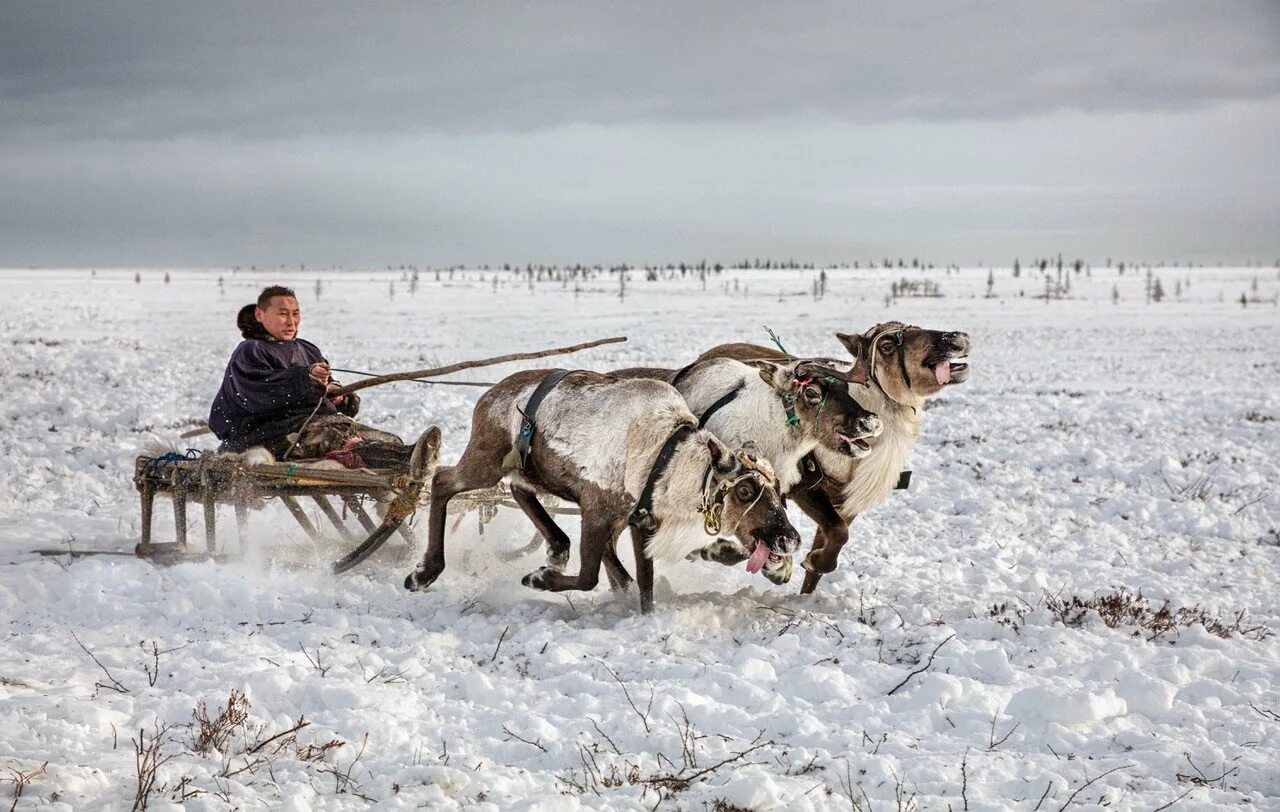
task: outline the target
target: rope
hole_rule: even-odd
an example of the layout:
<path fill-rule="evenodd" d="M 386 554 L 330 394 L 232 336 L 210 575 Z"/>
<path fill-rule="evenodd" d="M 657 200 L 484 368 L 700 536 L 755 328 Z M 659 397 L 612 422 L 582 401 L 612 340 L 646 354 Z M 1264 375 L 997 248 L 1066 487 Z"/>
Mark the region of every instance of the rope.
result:
<path fill-rule="evenodd" d="M 193 478 L 199 479 L 203 469 L 198 469 L 194 472 L 179 468 L 176 463 L 186 461 L 203 460 L 203 453 L 200 449 L 188 448 L 185 454 L 177 451 L 171 451 L 157 457 L 147 458 L 147 462 L 139 475 L 143 478 L 152 479 L 173 478 L 176 471 L 182 475 L 178 477 L 184 486 L 190 485 Z"/>
<path fill-rule="evenodd" d="M 772 341 L 778 348 L 789 360 L 793 360 L 795 358 L 785 348 L 777 334 L 765 324 L 764 328 L 768 333 Z"/>

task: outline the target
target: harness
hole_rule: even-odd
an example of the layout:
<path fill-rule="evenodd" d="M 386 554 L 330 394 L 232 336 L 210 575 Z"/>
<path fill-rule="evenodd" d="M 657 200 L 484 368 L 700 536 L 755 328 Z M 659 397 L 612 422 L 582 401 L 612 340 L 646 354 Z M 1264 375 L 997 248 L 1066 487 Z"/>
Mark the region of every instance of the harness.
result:
<path fill-rule="evenodd" d="M 662 447 L 652 466 L 644 487 L 633 511 L 628 520 L 629 525 L 640 527 L 651 520 L 653 505 L 653 493 L 660 478 L 674 457 L 677 446 L 684 440 L 696 432 L 695 428 L 687 424 L 682 424 L 670 435 Z"/>
<path fill-rule="evenodd" d="M 871 337 L 870 378 L 887 398 L 892 399 L 875 375 L 877 357 L 879 350 L 878 344 L 881 338 L 892 334 L 896 342 L 896 353 L 899 365 L 904 381 L 904 385 L 910 385 L 910 380 L 905 359 L 905 344 L 902 329 L 887 329 Z"/>
<path fill-rule="evenodd" d="M 702 360 L 697 360 L 678 370 L 669 382 L 673 386 L 677 385 L 682 378 L 699 364 Z"/>
<path fill-rule="evenodd" d="M 704 532 L 709 536 L 717 535 L 722 528 L 721 518 L 728 493 L 746 478 L 762 478 L 754 502 L 743 512 L 743 516 L 747 515 L 763 495 L 765 488 L 771 485 L 775 487 L 777 480 L 768 462 L 741 451 L 735 456 L 743 472 L 738 477 L 722 480 L 716 487 L 712 486 L 715 470 L 713 465 L 708 465 L 704 478 L 701 508 L 704 519 Z M 657 483 L 670 464 L 680 443 L 699 430 L 690 425 L 682 424 L 668 437 L 655 460 L 640 496 L 628 520 L 628 524 L 647 533 L 652 533 L 653 496 Z"/>
<path fill-rule="evenodd" d="M 799 460 L 798 467 L 801 477 L 799 485 L 809 491 L 819 485 L 826 476 L 815 453 L 811 452 Z M 903 470 L 900 474 L 894 489 L 899 490 L 909 489 L 912 477 L 912 470 Z"/>
<path fill-rule="evenodd" d="M 520 432 L 512 450 L 518 457 L 518 467 L 522 469 L 527 467 L 536 426 L 535 420 L 537 411 L 544 399 L 557 384 L 569 375 L 579 370 L 555 369 L 540 382 L 531 395 L 524 409 L 517 407 L 523 418 Z"/>
<path fill-rule="evenodd" d="M 700 429 L 705 427 L 710 418 L 720 409 L 734 401 L 744 388 L 746 382 L 742 381 L 735 388 L 719 398 L 708 407 L 702 414 L 699 419 L 698 426 Z"/>

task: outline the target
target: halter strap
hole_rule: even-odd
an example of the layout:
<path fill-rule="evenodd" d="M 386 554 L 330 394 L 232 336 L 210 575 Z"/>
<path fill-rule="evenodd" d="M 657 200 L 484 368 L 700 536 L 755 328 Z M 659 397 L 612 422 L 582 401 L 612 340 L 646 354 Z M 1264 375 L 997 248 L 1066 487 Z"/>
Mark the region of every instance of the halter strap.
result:
<path fill-rule="evenodd" d="M 658 481 L 674 457 L 676 449 L 679 444 L 697 431 L 692 425 L 682 424 L 676 428 L 663 445 L 650 470 L 647 480 L 628 522 L 631 526 L 638 526 L 651 517 L 653 508 L 653 494 Z"/>
<path fill-rule="evenodd" d="M 892 333 L 896 335 L 896 353 L 899 365 L 904 381 L 905 386 L 910 387 L 910 380 L 905 359 L 905 342 L 903 338 L 903 329 L 899 328 L 895 330 L 885 330 L 877 334 L 870 339 L 871 347 L 871 358 L 869 379 L 880 389 L 885 398 L 898 405 L 902 405 L 892 398 L 878 379 L 875 362 L 877 356 L 879 352 L 878 345 L 880 339 Z"/>

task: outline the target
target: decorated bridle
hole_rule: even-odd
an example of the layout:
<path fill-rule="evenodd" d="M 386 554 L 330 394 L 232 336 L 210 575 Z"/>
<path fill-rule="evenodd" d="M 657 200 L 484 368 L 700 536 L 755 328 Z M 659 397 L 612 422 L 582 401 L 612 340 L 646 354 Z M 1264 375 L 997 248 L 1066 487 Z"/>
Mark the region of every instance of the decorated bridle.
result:
<path fill-rule="evenodd" d="M 767 486 L 778 490 L 779 484 L 776 475 L 768 461 L 745 450 L 739 450 L 735 455 L 739 465 L 745 471 L 732 479 L 724 479 L 717 485 L 713 483 L 715 465 L 708 466 L 703 488 L 702 509 L 704 520 L 704 532 L 709 536 L 718 535 L 722 528 L 722 518 L 728 494 L 739 484 L 749 478 L 756 479 L 759 486 L 754 500 L 740 515 L 738 523 L 757 505 Z M 736 532 L 737 523 L 731 532 Z"/>
<path fill-rule="evenodd" d="M 891 336 L 894 340 L 896 345 L 896 354 L 905 385 L 910 386 L 910 378 L 905 359 L 905 343 L 904 334 L 906 327 L 899 324 L 898 326 L 890 326 L 876 333 L 867 340 L 871 343 L 870 360 L 870 378 L 876 385 L 887 399 L 897 403 L 890 395 L 878 378 L 876 373 L 880 339 Z"/>
<path fill-rule="evenodd" d="M 794 391 L 779 394 L 785 407 L 787 417 L 786 424 L 792 427 L 799 427 L 800 421 L 794 406 L 801 392 L 818 377 L 824 377 L 830 380 L 840 380 L 847 384 L 855 382 L 849 374 L 815 361 L 803 361 L 796 366 L 791 383 Z M 820 413 L 825 404 L 827 394 L 824 388 L 817 412 Z"/>

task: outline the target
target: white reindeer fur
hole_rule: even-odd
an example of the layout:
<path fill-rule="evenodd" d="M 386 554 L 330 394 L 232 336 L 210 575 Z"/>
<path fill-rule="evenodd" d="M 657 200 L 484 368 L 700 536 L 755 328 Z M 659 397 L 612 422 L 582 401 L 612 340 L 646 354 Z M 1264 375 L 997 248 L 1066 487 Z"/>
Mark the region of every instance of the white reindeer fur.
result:
<path fill-rule="evenodd" d="M 664 382 L 644 379 L 622 379 L 571 389 L 561 386 L 550 391 L 537 411 L 537 431 L 556 454 L 578 465 L 580 476 L 603 489 L 638 499 L 664 443 L 680 424 L 696 424 L 696 420 L 677 391 Z M 689 553 L 708 545 L 701 508 L 704 478 L 712 457 L 707 443 L 715 439 L 709 432 L 702 431 L 681 443 L 653 493 L 654 516 L 659 528 L 646 545 L 649 558 L 671 563 L 685 560 Z M 490 405 L 490 415 L 499 425 L 506 423 L 514 444 L 524 419 L 514 406 L 526 404 L 535 387 L 531 385 L 507 397 L 495 398 Z M 510 479 L 521 481 L 517 472 Z"/>
<path fill-rule="evenodd" d="M 866 439 L 872 449 L 868 455 L 856 461 L 818 446 L 815 453 L 822 468 L 836 478 L 847 482 L 843 490 L 844 501 L 837 507 L 842 517 L 847 521 L 884 500 L 895 487 L 909 455 L 916 443 L 921 422 L 920 414 L 923 398 L 916 399 L 908 406 L 888 399 L 875 383 L 868 386 L 850 385 L 850 394 L 866 409 L 881 416 L 884 428 L 879 436 Z"/>
<path fill-rule="evenodd" d="M 749 441 L 754 441 L 761 456 L 769 461 L 779 479 L 780 490 L 784 493 L 800 480 L 798 462 L 818 445 L 818 441 L 808 432 L 786 425 L 786 411 L 776 388 L 786 386 L 791 378 L 771 384 L 762 379 L 759 368 L 735 360 L 722 358 L 701 363 L 682 378 L 676 385 L 693 413 L 700 415 L 718 399 L 732 390 L 741 382 L 746 383 L 735 399 L 714 413 L 707 422 L 706 428 L 731 447 L 738 447 Z"/>

